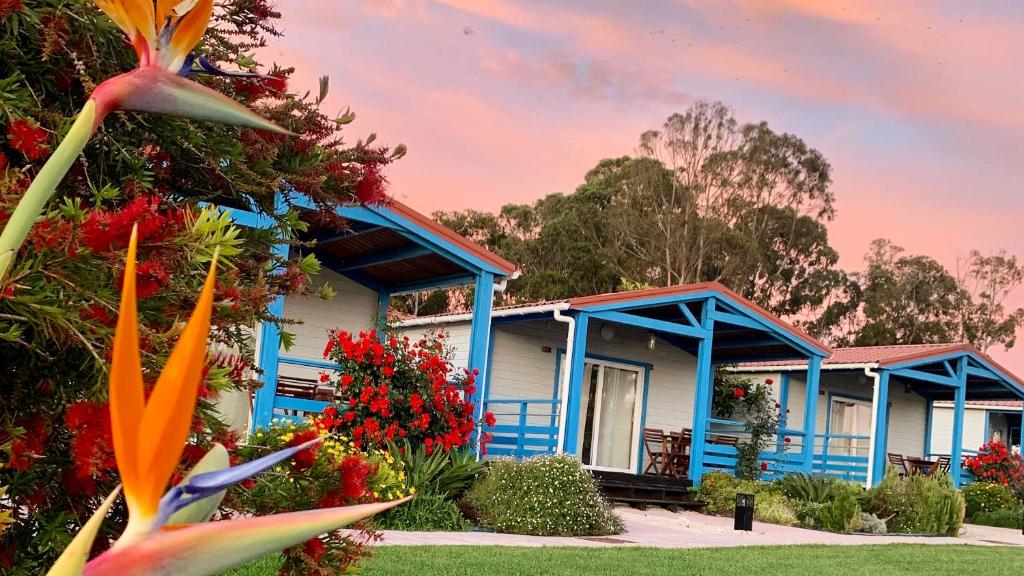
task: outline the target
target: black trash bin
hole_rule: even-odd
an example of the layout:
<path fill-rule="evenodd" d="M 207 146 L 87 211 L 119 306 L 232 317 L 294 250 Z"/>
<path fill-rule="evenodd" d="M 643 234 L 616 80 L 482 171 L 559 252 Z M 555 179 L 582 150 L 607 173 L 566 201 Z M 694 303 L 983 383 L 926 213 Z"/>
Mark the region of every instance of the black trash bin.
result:
<path fill-rule="evenodd" d="M 734 530 L 752 531 L 752 526 L 754 514 L 754 510 L 755 498 L 753 494 L 737 493 L 736 497 L 734 515 Z"/>

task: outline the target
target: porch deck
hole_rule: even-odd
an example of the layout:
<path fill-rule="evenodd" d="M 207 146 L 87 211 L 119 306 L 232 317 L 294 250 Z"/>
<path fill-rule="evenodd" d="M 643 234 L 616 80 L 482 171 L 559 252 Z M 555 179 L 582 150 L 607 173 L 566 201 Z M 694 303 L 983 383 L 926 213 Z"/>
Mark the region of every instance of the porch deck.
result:
<path fill-rule="evenodd" d="M 674 513 L 682 509 L 688 510 L 703 511 L 707 504 L 695 499 L 691 481 L 686 478 L 675 478 L 653 475 L 637 475 L 628 473 L 594 470 L 593 474 L 603 495 L 611 502 L 625 504 L 644 511 L 648 506 L 660 506 Z"/>

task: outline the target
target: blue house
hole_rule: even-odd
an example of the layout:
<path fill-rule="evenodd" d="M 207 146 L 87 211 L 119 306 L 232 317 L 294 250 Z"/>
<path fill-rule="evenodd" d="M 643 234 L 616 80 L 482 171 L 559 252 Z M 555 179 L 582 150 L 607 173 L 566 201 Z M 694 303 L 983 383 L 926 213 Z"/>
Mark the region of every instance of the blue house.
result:
<path fill-rule="evenodd" d="M 337 296 L 327 301 L 312 296 L 280 298 L 269 306 L 272 315 L 301 322 L 288 328 L 296 336 L 290 350 L 283 350 L 277 325 L 267 322 L 255 330 L 256 366 L 262 384 L 249 399 L 241 399 L 241 407 L 224 406 L 222 411 L 242 413 L 234 419 L 237 427 L 265 427 L 276 417 L 295 417 L 323 411 L 334 392 L 321 385 L 317 375 L 336 366 L 322 358 L 329 330 L 340 328 L 355 333 L 376 327 L 386 315 L 391 298 L 402 294 L 460 286 L 474 286 L 473 312 L 463 341 L 458 342 L 463 366 L 485 372 L 488 362 L 490 323 L 494 292 L 503 290 L 507 279 L 515 273 L 514 265 L 396 200 L 377 206 L 343 206 L 336 211 L 348 224 L 342 231 L 322 223 L 314 216 L 313 204 L 305 195 L 294 193 L 286 200 L 309 225 L 304 240 L 316 241 L 312 251 L 323 265 L 313 284 L 327 284 Z M 223 207 L 240 226 L 271 227 L 270 217 L 251 211 Z M 298 249 L 283 243 L 276 248 L 283 254 Z M 279 209 L 285 210 L 285 197 L 279 198 Z"/>

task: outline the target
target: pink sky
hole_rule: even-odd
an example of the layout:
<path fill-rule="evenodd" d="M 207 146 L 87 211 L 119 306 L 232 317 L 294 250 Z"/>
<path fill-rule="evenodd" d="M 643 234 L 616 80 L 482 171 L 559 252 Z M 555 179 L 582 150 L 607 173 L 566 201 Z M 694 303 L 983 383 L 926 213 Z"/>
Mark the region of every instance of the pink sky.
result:
<path fill-rule="evenodd" d="M 600 159 L 634 152 L 639 134 L 699 98 L 720 100 L 734 107 L 740 121 L 766 121 L 776 130 L 797 134 L 831 161 L 839 214 L 829 230 L 846 268 L 858 268 L 871 239 L 887 236 L 913 253 L 926 253 L 951 268 L 972 248 L 1024 255 L 1024 235 L 1019 232 L 1024 202 L 1018 182 L 1024 181 L 1024 34 L 1024 5 L 1001 2 L 850 3 L 821 0 L 706 0 L 646 1 L 378 0 L 365 3 L 333 0 L 290 0 L 279 2 L 285 34 L 262 57 L 298 67 L 293 85 L 312 88 L 320 75 L 330 75 L 332 89 L 327 108 L 352 107 L 359 117 L 347 132 L 351 140 L 374 131 L 385 144 L 406 143 L 410 153 L 390 170 L 391 194 L 422 211 L 471 208 L 492 211 L 509 202 L 527 203 L 551 192 L 571 192 Z M 1024 341 L 1013 352 L 989 351 L 1014 371 L 1024 373 Z"/>

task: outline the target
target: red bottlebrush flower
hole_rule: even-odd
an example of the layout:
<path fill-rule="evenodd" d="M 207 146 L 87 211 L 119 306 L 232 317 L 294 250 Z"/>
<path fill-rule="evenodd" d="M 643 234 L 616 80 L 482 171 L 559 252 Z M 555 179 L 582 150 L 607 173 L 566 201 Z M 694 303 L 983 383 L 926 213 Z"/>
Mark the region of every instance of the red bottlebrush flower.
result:
<path fill-rule="evenodd" d="M 311 561 L 315 563 L 320 561 L 326 553 L 326 547 L 322 541 L 318 538 L 312 538 L 305 543 L 303 547 L 303 552 Z"/>
<path fill-rule="evenodd" d="M 336 341 L 334 337 L 328 338 L 328 340 L 323 352 L 323 357 L 326 358 L 328 357 L 335 346 L 336 345 Z"/>
<path fill-rule="evenodd" d="M 21 153 L 29 160 L 38 160 L 50 151 L 47 145 L 48 135 L 45 129 L 39 126 L 33 121 L 23 118 L 17 118 L 11 122 L 7 131 L 9 146 Z"/>
<path fill-rule="evenodd" d="M 734 391 L 734 397 L 738 399 L 742 399 L 745 395 L 745 392 L 743 388 L 735 388 Z"/>
<path fill-rule="evenodd" d="M 269 97 L 277 99 L 283 99 L 286 93 L 288 86 L 288 79 L 284 72 L 276 71 L 269 75 L 269 77 L 262 79 L 262 82 L 267 91 Z"/>
<path fill-rule="evenodd" d="M 48 433 L 44 422 L 40 417 L 35 417 L 23 427 L 26 432 L 10 445 L 10 458 L 8 464 L 12 469 L 23 471 L 28 470 L 36 459 L 43 457 L 45 453 L 45 445 L 48 438 Z"/>
<path fill-rule="evenodd" d="M 385 188 L 387 181 L 380 172 L 379 164 L 371 162 L 363 166 L 362 174 L 361 178 L 355 187 L 355 194 L 358 200 L 364 204 L 372 204 L 379 203 L 385 199 Z"/>
<path fill-rule="evenodd" d="M 8 158 L 1 151 L 0 154 L 0 172 L 5 171 L 8 165 Z M 1 3 L 5 0 L 0 0 Z"/>
<path fill-rule="evenodd" d="M 760 467 L 760 468 L 762 472 L 767 471 L 768 467 L 768 466 L 767 462 L 761 462 Z"/>
<path fill-rule="evenodd" d="M 315 445 L 297 453 L 292 459 L 295 471 L 303 471 L 309 469 L 314 465 L 319 449 L 319 445 Z M 297 446 L 314 439 L 318 437 L 318 433 L 314 430 L 305 430 L 294 435 L 287 445 L 291 447 Z"/>
<path fill-rule="evenodd" d="M 10 15 L 17 11 L 24 9 L 24 4 L 19 0 L 0 0 L 0 21 L 6 20 Z"/>

